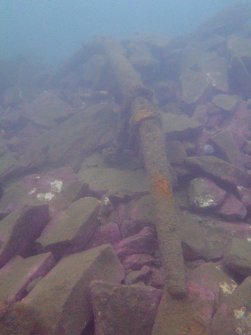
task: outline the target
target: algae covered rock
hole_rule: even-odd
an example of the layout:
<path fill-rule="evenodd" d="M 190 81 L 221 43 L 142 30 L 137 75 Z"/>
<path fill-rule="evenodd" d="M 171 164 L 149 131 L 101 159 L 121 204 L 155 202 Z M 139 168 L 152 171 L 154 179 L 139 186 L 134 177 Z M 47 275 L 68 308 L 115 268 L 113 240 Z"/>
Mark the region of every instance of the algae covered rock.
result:
<path fill-rule="evenodd" d="M 224 259 L 223 260 L 225 265 L 233 272 L 243 276 L 247 276 L 251 275 L 251 263 L 250 258 L 251 246 L 251 242 L 247 239 L 234 238 L 227 248 L 224 255 Z"/>
<path fill-rule="evenodd" d="M 189 185 L 188 195 L 190 204 L 194 209 L 199 210 L 206 210 L 215 208 L 219 206 L 223 201 L 226 195 L 226 191 L 221 188 L 209 179 L 199 177 L 201 178 L 196 178 L 191 181 Z"/>
<path fill-rule="evenodd" d="M 154 320 L 157 307 L 160 299 L 161 291 L 153 288 L 141 285 L 115 285 L 110 283 L 99 281 L 101 282 L 94 281 L 91 286 L 91 299 L 94 311 L 94 316 L 96 321 L 95 328 L 96 333 L 100 335 L 137 335 L 139 334 L 150 335 Z"/>
<path fill-rule="evenodd" d="M 89 285 L 93 279 L 110 281 L 115 284 L 120 283 L 124 276 L 124 271 L 118 259 L 109 245 L 105 245 L 80 253 L 68 256 L 62 259 L 36 286 L 29 294 L 28 296 L 0 317 L 0 328 L 1 334 L 6 334 L 13 335 L 18 333 L 21 334 L 26 330 L 26 335 L 33 335 L 36 328 L 35 335 L 80 335 L 91 318 L 92 314 L 90 303 L 88 299 L 89 293 Z"/>

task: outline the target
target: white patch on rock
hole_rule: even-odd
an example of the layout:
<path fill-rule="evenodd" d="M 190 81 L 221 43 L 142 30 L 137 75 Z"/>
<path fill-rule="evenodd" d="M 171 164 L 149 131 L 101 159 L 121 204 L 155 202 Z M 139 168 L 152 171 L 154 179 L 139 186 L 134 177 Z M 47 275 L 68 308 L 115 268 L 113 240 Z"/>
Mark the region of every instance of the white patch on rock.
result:
<path fill-rule="evenodd" d="M 217 86 L 217 82 L 215 78 L 215 77 L 219 77 L 220 73 L 221 72 L 208 72 L 207 71 L 206 76 L 207 83 L 211 84 L 213 87 Z"/>
<path fill-rule="evenodd" d="M 232 294 L 235 289 L 237 286 L 234 282 L 230 284 L 226 282 L 223 282 L 219 284 L 221 291 L 222 289 L 223 294 Z"/>
<path fill-rule="evenodd" d="M 37 195 L 37 199 L 43 201 L 51 201 L 55 196 L 55 194 L 51 192 L 46 192 L 48 193 L 38 193 Z"/>
<path fill-rule="evenodd" d="M 56 193 L 60 193 L 62 189 L 63 185 L 63 181 L 61 180 L 57 180 L 57 179 L 51 182 L 50 183 L 51 187 L 51 191 Z"/>
<path fill-rule="evenodd" d="M 246 307 L 242 306 L 244 307 L 239 308 L 241 309 L 236 309 L 233 311 L 234 313 L 235 318 L 239 320 L 240 320 L 241 318 L 242 320 L 245 315 L 246 311 Z"/>
<path fill-rule="evenodd" d="M 30 190 L 28 194 L 31 195 L 35 193 L 36 192 L 36 188 L 34 188 Z"/>
<path fill-rule="evenodd" d="M 194 201 L 198 207 L 203 208 L 207 208 L 213 206 L 211 205 L 215 205 L 215 202 L 213 198 L 209 195 L 205 195 L 200 197 L 199 196 L 195 197 L 195 201 Z"/>
<path fill-rule="evenodd" d="M 247 241 L 250 242 L 251 242 L 251 237 L 247 237 Z"/>

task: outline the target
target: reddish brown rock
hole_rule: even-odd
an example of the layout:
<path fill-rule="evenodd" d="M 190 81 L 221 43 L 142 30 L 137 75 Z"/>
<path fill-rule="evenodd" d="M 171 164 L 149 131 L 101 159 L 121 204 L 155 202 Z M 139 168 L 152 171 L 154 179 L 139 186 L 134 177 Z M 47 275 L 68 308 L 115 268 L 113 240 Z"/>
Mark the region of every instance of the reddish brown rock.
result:
<path fill-rule="evenodd" d="M 95 247 L 104 244 L 111 243 L 109 244 L 114 245 L 117 243 L 121 240 L 121 234 L 120 232 L 117 224 L 113 222 L 102 225 L 100 225 L 97 229 L 90 242 L 87 247 Z"/>
<path fill-rule="evenodd" d="M 156 263 L 156 261 L 154 257 L 148 254 L 135 254 L 125 257 L 125 259 L 123 261 L 123 265 L 126 270 L 138 270 L 144 265 L 155 265 Z"/>
<path fill-rule="evenodd" d="M 133 254 L 144 253 L 148 254 L 153 255 L 157 247 L 157 240 L 155 235 L 150 227 L 145 227 L 137 234 L 131 236 L 120 241 L 115 247 L 116 252 L 119 257 L 122 261 L 125 257 Z"/>
<path fill-rule="evenodd" d="M 240 201 L 232 194 L 228 194 L 220 208 L 217 211 L 218 214 L 227 220 L 242 220 L 246 217 L 247 213 L 247 210 L 244 204 Z"/>
<path fill-rule="evenodd" d="M 140 335 L 138 334 L 150 335 L 155 316 L 156 311 L 160 298 L 161 294 L 160 290 L 140 285 L 134 285 L 130 286 L 122 285 L 115 285 L 108 283 L 94 281 L 91 286 L 91 299 L 94 311 L 95 325 L 95 335 Z"/>

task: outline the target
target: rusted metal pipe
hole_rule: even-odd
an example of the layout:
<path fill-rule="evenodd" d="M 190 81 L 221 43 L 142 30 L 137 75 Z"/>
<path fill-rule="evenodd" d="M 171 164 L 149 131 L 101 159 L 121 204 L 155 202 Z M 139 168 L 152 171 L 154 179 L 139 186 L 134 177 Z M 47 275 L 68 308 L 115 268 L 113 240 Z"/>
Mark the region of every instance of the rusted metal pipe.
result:
<path fill-rule="evenodd" d="M 186 292 L 185 285 L 185 273 L 183 256 L 180 238 L 178 232 L 179 219 L 173 195 L 171 181 L 170 168 L 165 151 L 165 142 L 160 123 L 155 109 L 152 103 L 147 99 L 143 97 L 136 97 L 132 103 L 132 118 L 138 127 L 144 160 L 145 167 L 151 186 L 153 197 L 154 195 L 156 210 L 156 227 L 163 265 L 166 277 L 166 287 L 171 295 L 179 298 L 184 297 Z"/>
<path fill-rule="evenodd" d="M 131 119 L 131 123 L 137 127 L 140 137 L 146 171 L 151 184 L 152 193 L 154 197 L 156 206 L 156 226 L 162 261 L 166 277 L 166 286 L 169 292 L 173 297 L 180 298 L 184 297 L 186 292 L 185 281 L 185 270 L 181 244 L 177 228 L 179 221 L 172 190 L 170 172 L 170 167 L 167 160 L 166 154 L 164 137 L 154 104 L 152 102 L 152 97 L 149 90 L 145 88 L 138 73 L 134 69 L 126 57 L 121 46 L 112 41 L 103 40 L 104 49 L 109 61 L 123 102 Z"/>

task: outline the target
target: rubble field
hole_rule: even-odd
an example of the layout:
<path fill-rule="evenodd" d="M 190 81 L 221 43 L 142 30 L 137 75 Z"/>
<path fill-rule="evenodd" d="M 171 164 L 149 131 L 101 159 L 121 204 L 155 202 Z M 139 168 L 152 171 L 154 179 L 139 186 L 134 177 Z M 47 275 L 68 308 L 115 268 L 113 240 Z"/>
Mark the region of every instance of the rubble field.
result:
<path fill-rule="evenodd" d="M 160 246 L 156 231 L 156 208 L 144 162 L 138 128 L 141 121 L 152 118 L 151 114 L 144 113 L 137 118 L 132 115 L 103 46 L 110 39 L 101 37 L 85 42 L 76 53 L 53 73 L 45 69 L 33 70 L 25 60 L 19 60 L 14 64 L 0 59 L 0 326 L 0 335 L 241 335 L 251 335 L 251 42 L 250 9 L 244 4 L 238 4 L 223 11 L 203 24 L 192 35 L 176 37 L 136 35 L 116 43 L 144 85 L 131 94 L 151 97 L 165 141 L 165 152 L 170 168 L 172 191 L 178 216 L 178 234 L 182 248 L 186 279 L 186 296 L 179 299 L 172 296 L 166 288 L 166 273 L 163 268 Z"/>

